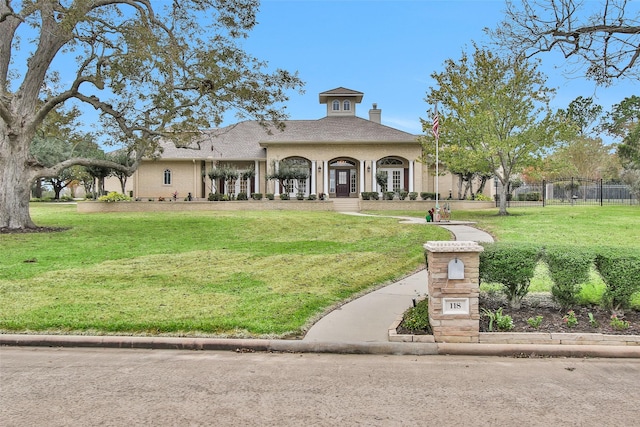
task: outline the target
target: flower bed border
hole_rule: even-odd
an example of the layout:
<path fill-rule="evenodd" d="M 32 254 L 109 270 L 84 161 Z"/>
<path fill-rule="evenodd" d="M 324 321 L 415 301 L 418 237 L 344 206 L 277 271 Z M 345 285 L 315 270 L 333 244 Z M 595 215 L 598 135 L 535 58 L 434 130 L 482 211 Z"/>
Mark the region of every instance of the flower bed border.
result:
<path fill-rule="evenodd" d="M 615 335 L 596 333 L 559 333 L 551 332 L 547 333 L 535 332 L 514 333 L 508 332 L 480 332 L 478 344 L 529 344 L 552 345 L 592 345 L 615 346 L 640 346 L 640 335 Z M 403 319 L 403 315 L 399 315 L 396 319 L 388 328 L 388 338 L 389 342 L 404 342 L 431 343 L 435 342 L 434 335 L 428 335 L 398 334 L 397 329 Z"/>

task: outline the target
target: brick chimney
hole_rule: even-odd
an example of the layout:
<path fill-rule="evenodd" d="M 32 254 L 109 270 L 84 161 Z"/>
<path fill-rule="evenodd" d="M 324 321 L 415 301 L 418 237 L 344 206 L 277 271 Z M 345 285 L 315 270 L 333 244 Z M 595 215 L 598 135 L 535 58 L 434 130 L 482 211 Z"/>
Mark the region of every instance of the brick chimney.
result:
<path fill-rule="evenodd" d="M 377 104 L 373 103 L 372 109 L 369 110 L 369 120 L 376 123 L 381 124 L 381 110 L 377 108 Z"/>

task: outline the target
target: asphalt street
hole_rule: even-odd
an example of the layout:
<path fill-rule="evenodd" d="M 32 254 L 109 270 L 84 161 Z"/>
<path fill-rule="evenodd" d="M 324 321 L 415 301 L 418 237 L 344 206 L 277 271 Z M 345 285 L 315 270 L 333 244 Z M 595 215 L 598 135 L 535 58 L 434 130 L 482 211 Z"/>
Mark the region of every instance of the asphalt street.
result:
<path fill-rule="evenodd" d="M 631 426 L 640 423 L 640 359 L 524 358 L 476 356 L 413 356 L 294 353 L 247 353 L 207 351 L 85 348 L 3 347 L 0 351 L 0 425 L 5 426 L 102 426 L 159 425 L 272 426 L 514 426 L 584 425 L 595 426 Z"/>

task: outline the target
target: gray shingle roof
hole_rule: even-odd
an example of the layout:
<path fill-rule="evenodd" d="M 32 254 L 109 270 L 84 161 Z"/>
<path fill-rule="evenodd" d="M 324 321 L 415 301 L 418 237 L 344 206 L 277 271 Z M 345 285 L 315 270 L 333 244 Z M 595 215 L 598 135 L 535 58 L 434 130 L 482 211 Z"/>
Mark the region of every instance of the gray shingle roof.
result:
<path fill-rule="evenodd" d="M 398 143 L 418 143 L 415 135 L 405 132 L 355 116 L 347 117 L 327 117 L 317 120 L 297 120 L 285 121 L 286 128 L 283 132 L 272 128 L 270 134 L 255 121 L 244 121 L 228 127 L 203 131 L 195 138 L 190 148 L 177 148 L 168 140 L 161 143 L 164 150 L 161 156 L 164 159 L 199 159 L 256 160 L 266 158 L 265 147 L 271 144 L 302 143 L 385 143 L 389 144 Z"/>

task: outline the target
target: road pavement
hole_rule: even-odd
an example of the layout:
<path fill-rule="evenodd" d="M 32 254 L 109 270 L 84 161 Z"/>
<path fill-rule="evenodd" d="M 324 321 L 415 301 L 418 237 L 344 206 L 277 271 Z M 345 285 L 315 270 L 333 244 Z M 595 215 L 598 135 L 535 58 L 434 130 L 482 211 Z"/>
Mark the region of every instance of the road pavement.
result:
<path fill-rule="evenodd" d="M 77 348 L 3 347 L 0 351 L 0 422 L 4 427 L 23 426 L 210 426 L 490 426 L 549 426 L 553 425 L 626 426 L 639 425 L 640 359 L 512 358 L 457 356 L 403 356 L 278 353 L 244 353 L 209 351 Z"/>

